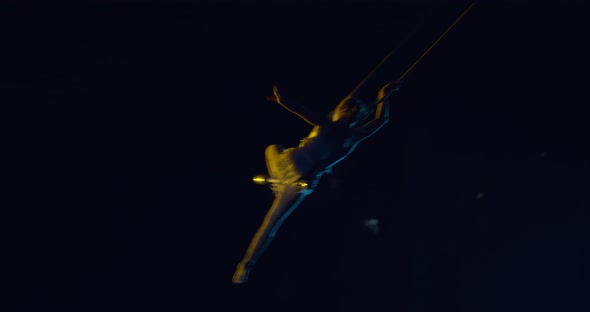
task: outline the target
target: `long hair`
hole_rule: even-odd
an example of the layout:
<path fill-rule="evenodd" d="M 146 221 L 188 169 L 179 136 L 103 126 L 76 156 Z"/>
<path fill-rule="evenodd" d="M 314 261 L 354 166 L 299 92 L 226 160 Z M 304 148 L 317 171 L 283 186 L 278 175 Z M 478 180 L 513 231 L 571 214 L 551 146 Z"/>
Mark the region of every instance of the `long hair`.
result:
<path fill-rule="evenodd" d="M 371 111 L 369 105 L 360 98 L 353 96 L 348 96 L 344 98 L 330 114 L 331 118 L 333 114 L 339 107 L 345 106 L 347 110 L 351 110 L 354 108 L 356 108 L 353 116 L 351 117 L 361 122 L 367 118 Z"/>

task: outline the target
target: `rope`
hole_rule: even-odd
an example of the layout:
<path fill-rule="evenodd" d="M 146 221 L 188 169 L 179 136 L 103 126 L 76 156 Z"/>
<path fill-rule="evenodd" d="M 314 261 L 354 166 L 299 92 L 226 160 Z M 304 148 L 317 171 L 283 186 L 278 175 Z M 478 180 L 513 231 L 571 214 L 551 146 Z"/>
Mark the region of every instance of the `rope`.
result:
<path fill-rule="evenodd" d="M 357 85 L 347 96 L 353 96 L 374 74 L 387 60 L 403 46 L 404 46 L 407 41 L 412 38 L 422 24 L 426 21 L 426 17 L 430 15 L 434 10 L 434 6 L 429 12 L 422 17 L 420 21 L 416 25 L 413 30 L 404 37 L 395 48 L 390 51 L 373 69 L 364 79 L 360 81 Z"/>
<path fill-rule="evenodd" d="M 401 47 L 412 37 L 419 27 L 424 21 L 426 18 L 426 14 L 420 23 L 415 27 L 413 31 L 406 36 L 402 41 L 381 60 L 375 67 L 349 94 L 349 96 L 353 96 L 360 88 L 388 59 L 392 55 Z M 401 82 L 408 74 L 429 52 L 454 26 L 476 3 L 478 1 L 476 0 L 468 7 L 461 14 L 435 41 L 405 72 L 397 79 L 396 83 Z"/>
<path fill-rule="evenodd" d="M 419 62 L 446 34 L 476 3 L 478 1 L 476 0 L 465 10 L 464 10 L 462 14 L 447 28 L 437 39 L 415 62 L 396 80 L 395 84 L 399 84 Z M 369 107 L 369 111 L 365 114 L 369 115 L 375 112 L 377 105 L 376 105 L 378 100 L 375 100 Z"/>
<path fill-rule="evenodd" d="M 476 3 L 478 1 L 476 0 L 470 6 L 466 8 L 460 16 L 445 30 L 429 48 L 400 76 L 396 82 L 397 83 L 398 83 L 405 78 L 405 77 L 420 61 L 446 34 Z"/>

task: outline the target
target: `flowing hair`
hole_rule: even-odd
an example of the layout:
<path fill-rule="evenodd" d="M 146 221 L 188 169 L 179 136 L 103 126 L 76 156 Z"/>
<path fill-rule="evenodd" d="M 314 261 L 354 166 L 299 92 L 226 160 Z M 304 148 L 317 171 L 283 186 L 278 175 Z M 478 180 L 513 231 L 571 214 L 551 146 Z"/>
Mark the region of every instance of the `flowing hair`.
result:
<path fill-rule="evenodd" d="M 369 105 L 360 98 L 353 96 L 346 96 L 338 105 L 338 107 L 345 105 L 347 108 L 356 107 L 357 109 L 352 118 L 353 118 L 361 122 L 366 119 L 371 112 Z M 336 109 L 330 113 L 330 118 L 332 115 Z"/>

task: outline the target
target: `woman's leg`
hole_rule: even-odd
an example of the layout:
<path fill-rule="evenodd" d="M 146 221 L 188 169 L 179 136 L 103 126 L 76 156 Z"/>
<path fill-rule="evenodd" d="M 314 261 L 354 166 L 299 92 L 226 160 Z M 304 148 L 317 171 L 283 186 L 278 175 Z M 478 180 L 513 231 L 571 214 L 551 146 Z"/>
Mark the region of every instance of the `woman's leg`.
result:
<path fill-rule="evenodd" d="M 275 196 L 275 199 L 270 209 L 267 213 L 260 227 L 252 239 L 244 257 L 237 267 L 232 280 L 235 283 L 243 283 L 247 281 L 249 272 L 256 261 L 268 246 L 274 237 L 281 224 L 289 215 L 301 202 L 305 196 L 310 192 L 305 192 L 301 193 L 301 188 L 294 186 L 285 186 L 285 188 Z"/>

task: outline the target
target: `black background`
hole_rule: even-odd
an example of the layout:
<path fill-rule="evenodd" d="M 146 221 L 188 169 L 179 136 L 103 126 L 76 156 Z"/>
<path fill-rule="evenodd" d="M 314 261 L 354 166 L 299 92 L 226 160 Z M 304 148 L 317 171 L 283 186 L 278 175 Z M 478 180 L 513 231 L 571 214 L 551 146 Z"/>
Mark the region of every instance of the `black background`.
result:
<path fill-rule="evenodd" d="M 275 83 L 284 96 L 294 98 L 319 111 L 327 112 L 415 28 L 415 33 L 358 92 L 369 102 L 383 84 L 400 76 L 468 6 L 470 2 L 386 1 L 216 1 L 200 2 L 96 1 L 39 5 L 25 2 L 2 5 L 2 71 L 0 83 L 7 120 L 5 152 L 17 156 L 7 164 L 18 173 L 9 182 L 18 200 L 7 207 L 24 222 L 6 234 L 18 257 L 18 277 L 11 288 L 21 295 L 20 308 L 33 304 L 56 311 L 224 311 L 232 309 L 267 311 L 535 311 L 586 311 L 588 307 L 588 164 L 587 139 L 588 7 L 581 1 L 479 1 L 416 66 L 392 101 L 391 122 L 339 165 L 285 223 L 272 245 L 259 261 L 246 285 L 231 284 L 233 271 L 273 199 L 270 190 L 251 182 L 252 176 L 265 172 L 264 147 L 274 143 L 292 146 L 311 129 L 296 116 L 265 100 Z M 362 220 L 379 219 L 380 231 L 372 234 Z"/>

